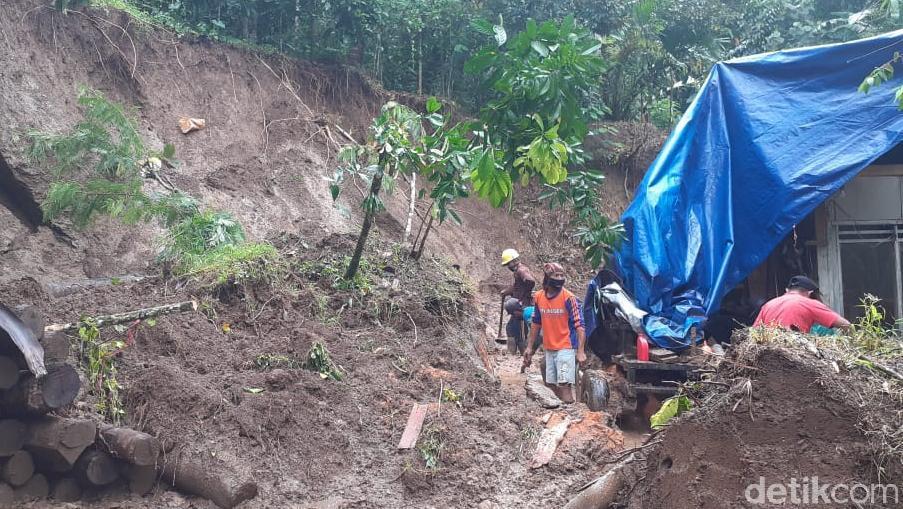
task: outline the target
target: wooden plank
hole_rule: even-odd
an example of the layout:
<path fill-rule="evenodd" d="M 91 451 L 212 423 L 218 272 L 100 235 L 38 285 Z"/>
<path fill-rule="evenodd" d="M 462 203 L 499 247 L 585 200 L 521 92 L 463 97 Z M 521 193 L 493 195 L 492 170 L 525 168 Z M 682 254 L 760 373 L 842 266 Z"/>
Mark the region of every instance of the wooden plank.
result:
<path fill-rule="evenodd" d="M 398 449 L 412 449 L 416 444 L 422 429 L 423 423 L 430 405 L 415 403 L 412 408 L 404 431 L 398 445 Z"/>
<path fill-rule="evenodd" d="M 565 436 L 570 425 L 574 422 L 571 417 L 563 414 L 555 414 L 549 421 L 541 434 L 534 454 L 529 466 L 532 469 L 539 468 L 549 463 L 553 456 L 559 444 Z"/>

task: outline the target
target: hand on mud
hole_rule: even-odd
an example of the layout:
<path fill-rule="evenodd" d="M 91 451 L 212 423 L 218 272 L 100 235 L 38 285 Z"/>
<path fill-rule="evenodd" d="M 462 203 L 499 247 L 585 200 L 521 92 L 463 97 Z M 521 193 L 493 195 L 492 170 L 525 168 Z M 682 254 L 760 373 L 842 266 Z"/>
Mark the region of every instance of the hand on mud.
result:
<path fill-rule="evenodd" d="M 586 353 L 582 351 L 578 351 L 576 354 L 576 358 L 577 362 L 581 367 L 586 363 L 587 359 Z"/>

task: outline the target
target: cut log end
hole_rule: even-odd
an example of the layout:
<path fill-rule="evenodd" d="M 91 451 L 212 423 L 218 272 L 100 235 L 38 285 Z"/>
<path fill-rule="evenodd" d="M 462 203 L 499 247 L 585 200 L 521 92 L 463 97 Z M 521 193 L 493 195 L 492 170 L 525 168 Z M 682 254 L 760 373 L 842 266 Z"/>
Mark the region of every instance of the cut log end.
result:
<path fill-rule="evenodd" d="M 0 474 L 5 482 L 14 487 L 19 487 L 24 485 L 33 476 L 35 468 L 31 454 L 25 451 L 18 451 L 7 460 L 4 464 Z"/>
<path fill-rule="evenodd" d="M 27 501 L 43 499 L 49 495 L 49 483 L 46 477 L 42 474 L 39 473 L 34 475 L 22 486 L 14 490 L 16 500 L 21 501 Z"/>
<path fill-rule="evenodd" d="M 75 464 L 74 471 L 76 477 L 80 482 L 86 486 L 101 487 L 109 485 L 119 478 L 119 470 L 115 461 L 112 457 L 105 453 L 94 449 L 90 449 L 85 451 Z"/>
<path fill-rule="evenodd" d="M 40 379 L 29 376 L 20 381 L 17 385 L 5 393 L 3 399 L 3 410 L 8 413 L 16 415 L 28 414 L 33 415 L 42 415 L 69 405 L 74 401 L 80 389 L 80 381 L 76 369 L 66 364 L 56 364 L 48 367 L 48 374 Z"/>
<path fill-rule="evenodd" d="M 0 457 L 7 457 L 12 455 L 22 447 L 26 438 L 27 430 L 24 423 L 15 419 L 4 419 L 0 421 Z"/>
<path fill-rule="evenodd" d="M 82 490 L 79 484 L 72 477 L 64 477 L 59 479 L 58 479 L 51 484 L 51 491 L 50 495 L 52 499 L 58 502 L 75 502 L 81 499 L 82 494 Z"/>
<path fill-rule="evenodd" d="M 25 441 L 25 448 L 31 452 L 42 469 L 53 472 L 64 472 L 70 470 L 84 450 L 95 441 L 96 431 L 96 425 L 92 420 L 63 418 L 52 416 L 46 416 L 32 422 Z"/>

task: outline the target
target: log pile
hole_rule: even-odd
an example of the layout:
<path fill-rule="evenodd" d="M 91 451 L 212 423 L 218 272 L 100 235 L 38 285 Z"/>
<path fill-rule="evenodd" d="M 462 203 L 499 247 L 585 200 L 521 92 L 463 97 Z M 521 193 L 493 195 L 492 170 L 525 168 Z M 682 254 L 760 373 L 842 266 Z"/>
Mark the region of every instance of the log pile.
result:
<path fill-rule="evenodd" d="M 10 320 L 10 312 L 5 315 L 6 321 L 0 324 L 0 508 L 17 507 L 28 501 L 49 498 L 57 502 L 78 502 L 84 493 L 96 493 L 115 485 L 123 485 L 138 496 L 149 494 L 161 479 L 183 491 L 210 499 L 220 507 L 230 508 L 257 495 L 257 485 L 240 479 L 221 465 L 211 465 L 207 458 L 196 458 L 183 451 L 174 451 L 170 443 L 165 452 L 156 438 L 135 430 L 96 422 L 91 419 L 62 417 L 52 414 L 71 405 L 80 392 L 81 384 L 76 368 L 69 364 L 69 340 L 62 326 L 45 327 L 43 318 L 32 309 L 15 309 L 15 315 L 28 318 Z M 33 339 L 29 355 L 41 354 L 46 374 L 37 377 L 33 372 L 34 359 L 28 362 L 21 346 L 5 327 L 20 327 L 15 333 L 20 341 L 25 336 Z M 190 302 L 166 307 L 165 312 L 192 308 Z M 119 315 L 109 317 L 115 322 Z"/>

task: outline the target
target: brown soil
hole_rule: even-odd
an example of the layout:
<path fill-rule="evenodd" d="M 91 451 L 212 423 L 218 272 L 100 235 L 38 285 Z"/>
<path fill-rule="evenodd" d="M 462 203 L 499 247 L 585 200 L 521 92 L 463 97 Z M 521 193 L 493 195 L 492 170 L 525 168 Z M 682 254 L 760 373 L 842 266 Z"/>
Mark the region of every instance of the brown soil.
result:
<path fill-rule="evenodd" d="M 899 424 L 895 409 L 900 407 L 894 392 L 884 392 L 871 376 L 854 373 L 835 375 L 829 362 L 793 346 L 761 346 L 744 343 L 722 367 L 715 381 L 732 384 L 730 392 L 712 391 L 696 400 L 706 402 L 702 407 L 681 418 L 660 434 L 661 445 L 653 448 L 626 495 L 631 508 L 675 508 L 774 507 L 748 502 L 745 489 L 763 477 L 766 485 L 780 483 L 789 486 L 793 477 L 800 483 L 817 476 L 821 484 L 879 483 L 877 464 L 885 467 L 879 482 L 900 484 L 903 479 L 899 456 L 887 461 L 880 457 L 888 448 L 862 432 Z M 814 502 L 808 507 L 838 507 Z M 757 491 L 751 491 L 749 496 L 756 497 Z"/>
<path fill-rule="evenodd" d="M 337 145 L 347 143 L 333 127 L 340 126 L 362 140 L 368 121 L 390 95 L 348 70 L 267 56 L 136 24 L 120 13 L 89 10 L 62 15 L 38 0 L 9 0 L 0 5 L 0 226 L 0 302 L 37 304 L 54 323 L 198 297 L 205 312 L 160 318 L 154 327 L 143 326 L 118 360 L 128 425 L 170 440 L 259 483 L 261 491 L 246 507 L 558 507 L 591 476 L 596 462 L 624 443 L 603 414 L 587 414 L 567 436 L 549 466 L 534 471 L 527 468 L 545 412 L 525 397 L 518 359 L 507 357 L 496 347 L 497 293 L 511 278 L 496 262 L 501 249 L 515 246 L 532 267 L 552 258 L 567 264 L 578 289 L 592 274 L 562 226 L 568 219 L 538 206 L 535 193 L 527 189 L 508 215 L 474 199 L 460 203 L 463 226 L 438 226 L 420 263 L 393 259 L 391 244 L 400 240 L 408 206 L 404 182 L 379 218 L 368 258 L 375 267 L 372 293 L 333 290 L 327 282 L 303 275 L 291 294 L 264 288 L 231 288 L 223 292 L 163 279 L 154 260 L 159 229 L 151 224 L 131 228 L 105 219 L 83 232 L 65 223 L 43 227 L 36 211 L 53 177 L 23 156 L 27 129 L 64 130 L 79 120 L 75 99 L 79 85 L 99 89 L 115 100 L 136 107 L 145 137 L 154 149 L 174 142 L 179 163 L 171 180 L 209 207 L 228 210 L 241 220 L 254 240 L 270 239 L 297 264 L 348 254 L 359 215 L 357 191 L 350 185 L 334 207 L 324 179 L 333 170 Z M 460 402 L 445 401 L 428 417 L 423 436 L 442 443 L 437 470 L 427 469 L 420 450 L 395 450 L 412 404 L 436 402 L 445 387 L 460 396 Z M 254 362 L 260 354 L 273 354 L 303 360 L 314 341 L 322 341 L 347 375 L 338 383 L 295 365 L 261 370 Z M 82 507 L 212 507 L 211 503 L 161 488 L 141 499 L 117 491 L 93 494 Z M 47 294 L 47 284 L 126 275 L 152 275 L 142 282 L 93 288 L 54 299 Z M 619 184 L 633 179 L 621 164 L 612 164 L 610 147 L 598 146 L 597 158 L 613 176 L 605 210 L 617 215 L 629 199 Z M 177 129 L 181 115 L 206 118 L 207 129 L 184 136 Z M 650 160 L 654 150 L 645 145 L 632 156 L 634 174 Z M 93 415 L 92 398 L 86 395 L 68 412 Z"/>

